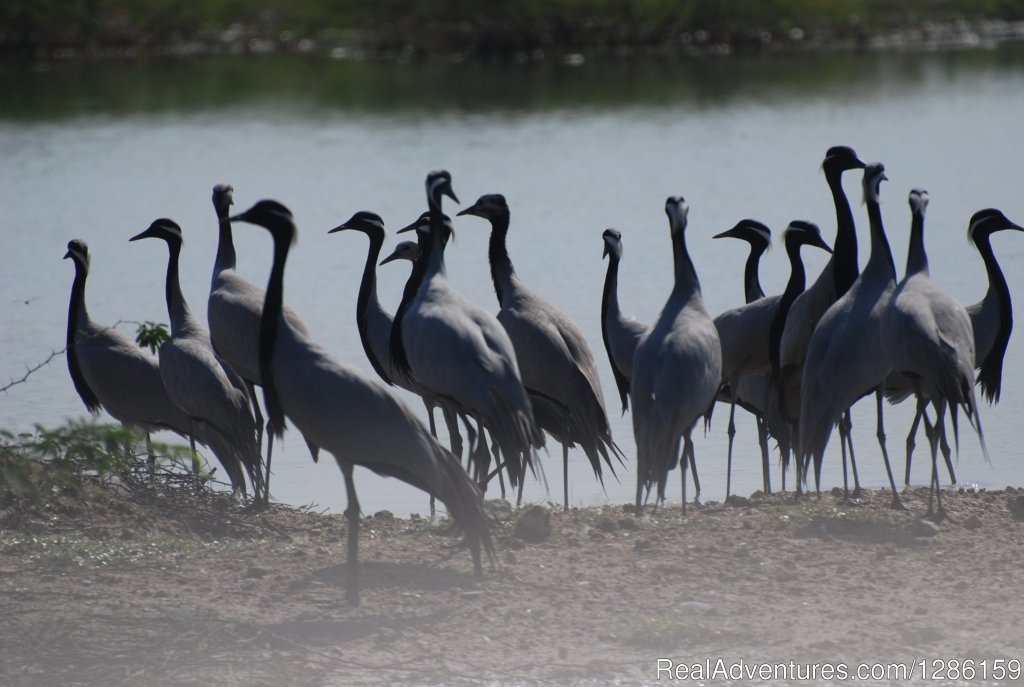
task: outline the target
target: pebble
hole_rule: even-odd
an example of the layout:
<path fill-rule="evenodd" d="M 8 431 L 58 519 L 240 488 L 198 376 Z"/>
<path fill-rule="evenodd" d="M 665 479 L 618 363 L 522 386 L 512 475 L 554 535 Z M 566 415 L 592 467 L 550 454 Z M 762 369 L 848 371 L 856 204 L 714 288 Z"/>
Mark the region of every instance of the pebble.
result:
<path fill-rule="evenodd" d="M 600 530 L 607 533 L 614 533 L 619 527 L 618 523 L 610 518 L 606 517 L 602 517 L 595 523 L 595 527 Z"/>
<path fill-rule="evenodd" d="M 544 507 L 537 504 L 528 508 L 519 518 L 516 524 L 514 532 L 515 536 L 527 542 L 542 542 L 547 540 L 551 534 L 550 512 Z"/>
<path fill-rule="evenodd" d="M 935 536 L 941 531 L 938 525 L 929 521 L 921 519 L 917 519 L 911 527 L 911 533 L 916 536 L 921 537 L 931 537 Z"/>
<path fill-rule="evenodd" d="M 245 578 L 261 578 L 265 576 L 269 573 L 269 570 L 259 567 L 255 565 L 251 565 L 247 570 L 245 574 Z"/>
<path fill-rule="evenodd" d="M 979 516 L 975 515 L 972 515 L 965 519 L 963 524 L 964 528 L 970 530 L 976 530 L 982 527 L 982 522 Z"/>

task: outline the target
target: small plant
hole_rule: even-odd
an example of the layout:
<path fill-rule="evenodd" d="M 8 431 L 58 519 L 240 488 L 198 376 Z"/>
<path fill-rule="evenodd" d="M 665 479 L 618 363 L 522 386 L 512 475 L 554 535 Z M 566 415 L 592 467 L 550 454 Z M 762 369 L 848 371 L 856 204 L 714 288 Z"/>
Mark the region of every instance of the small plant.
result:
<path fill-rule="evenodd" d="M 0 429 L 0 504 L 14 497 L 22 497 L 38 502 L 46 491 L 78 490 L 84 476 L 127 472 L 135 460 L 135 448 L 141 439 L 138 434 L 122 426 L 98 424 L 83 420 L 73 420 L 61 427 L 49 429 L 37 425 L 34 433 L 14 433 Z"/>
<path fill-rule="evenodd" d="M 165 324 L 147 321 L 138 325 L 136 336 L 136 342 L 141 346 L 149 349 L 155 354 L 162 344 L 172 339 Z"/>

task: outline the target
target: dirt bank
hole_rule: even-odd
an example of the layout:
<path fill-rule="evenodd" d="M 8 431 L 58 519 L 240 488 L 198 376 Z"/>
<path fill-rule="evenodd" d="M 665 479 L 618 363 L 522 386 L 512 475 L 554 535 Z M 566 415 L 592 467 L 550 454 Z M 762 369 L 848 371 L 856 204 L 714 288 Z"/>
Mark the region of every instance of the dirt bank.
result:
<path fill-rule="evenodd" d="M 364 591 L 360 608 L 344 604 L 344 518 L 277 507 L 263 514 L 245 511 L 222 497 L 148 499 L 97 486 L 81 498 L 59 499 L 49 507 L 6 511 L 0 521 L 0 679 L 2 685 L 227 685 L 526 684 L 632 684 L 657 682 L 658 657 L 689 663 L 715 659 L 810 663 L 902 662 L 973 658 L 978 684 L 984 659 L 991 683 L 998 659 L 1024 660 L 1024 491 L 950 493 L 946 502 L 954 520 L 935 525 L 921 520 L 928 494 L 916 488 L 905 496 L 912 513 L 892 511 L 887 492 L 872 492 L 856 504 L 831 495 L 794 504 L 791 495 L 757 498 L 741 505 L 702 504 L 683 519 L 674 508 L 637 520 L 620 507 L 552 513 L 550 537 L 529 543 L 514 535 L 518 513 L 495 528 L 499 559 L 477 580 L 468 555 L 444 529 L 382 513 L 366 518 L 362 543 Z"/>

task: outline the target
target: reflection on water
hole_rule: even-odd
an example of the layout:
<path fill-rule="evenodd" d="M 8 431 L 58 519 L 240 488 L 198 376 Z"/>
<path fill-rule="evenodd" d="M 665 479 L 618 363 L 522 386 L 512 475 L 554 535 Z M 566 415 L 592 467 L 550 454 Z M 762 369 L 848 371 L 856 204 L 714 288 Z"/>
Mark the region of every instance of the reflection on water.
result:
<path fill-rule="evenodd" d="M 35 121 L 95 114 L 122 115 L 184 113 L 242 105 L 293 105 L 325 114 L 336 109 L 390 114 L 467 111 L 525 113 L 565 108 L 602 110 L 649 106 L 726 107 L 737 100 L 779 101 L 791 98 L 818 97 L 848 99 L 914 84 L 988 78 L 1003 72 L 1019 72 L 1024 61 L 1024 46 L 1010 46 L 994 51 L 934 53 L 840 53 L 632 60 L 595 59 L 576 67 L 554 62 L 536 64 L 420 63 L 370 62 L 295 55 L 264 57 L 212 57 L 199 60 L 171 59 L 51 62 L 29 65 L 19 62 L 0 63 L 0 86 L 5 94 L 0 116 L 4 119 Z"/>
<path fill-rule="evenodd" d="M 70 267 L 60 260 L 69 238 L 84 237 L 94 253 L 87 300 L 96 321 L 167 320 L 161 295 L 165 254 L 126 241 L 159 216 L 171 216 L 185 228 L 182 286 L 197 316 L 204 317 L 216 236 L 209 189 L 217 182 L 231 182 L 240 209 L 263 197 L 275 197 L 293 208 L 302 234 L 290 260 L 285 294 L 330 353 L 371 374 L 355 332 L 355 296 L 367 245 L 359 236 L 327 236 L 325 232 L 361 208 L 380 212 L 391 227 L 401 226 L 423 211 L 423 174 L 442 165 L 453 173 L 455 189 L 465 203 L 486 192 L 504 192 L 513 212 L 508 246 L 521 278 L 579 322 L 597 357 L 615 438 L 631 461 L 601 490 L 581 453 L 571 457 L 573 503 L 629 502 L 634 482 L 631 417 L 618 417 L 614 385 L 602 346 L 598 317 L 603 271 L 601 232 L 610 225 L 622 230 L 625 250 L 619 287 L 624 310 L 652 322 L 670 288 L 671 268 L 664 198 L 682 193 L 691 205 L 690 242 L 709 310 L 716 313 L 742 302 L 743 245 L 709 238 L 747 215 L 767 223 L 778 235 L 792 218 L 816 220 L 831 243 L 835 214 L 819 167 L 824 150 L 837 143 L 852 144 L 865 159 L 883 159 L 891 181 L 882 187 L 883 212 L 901 272 L 909 222 L 906 193 L 923 185 L 932 195 L 926 232 L 933 279 L 967 304 L 979 300 L 985 289 L 984 267 L 964 237 L 969 214 L 984 206 L 1000 206 L 1012 220 L 1024 221 L 1019 165 L 1024 139 L 1024 49 L 1006 48 L 987 52 L 805 55 L 608 62 L 590 60 L 584 66 L 367 63 L 292 56 L 0 65 L 0 208 L 4 269 L 0 271 L 0 378 L 16 375 L 63 345 Z M 987 485 L 1024 484 L 1024 466 L 1016 462 L 1016 418 L 1024 404 L 1024 341 L 1018 332 L 1009 344 L 1002 404 L 982 412 L 993 463 L 987 466 L 974 438 L 964 431 L 958 472 L 965 482 Z M 0 427 L 20 429 L 84 414 L 59 360 L 0 398 Z M 312 466 L 302 440 L 292 432 L 276 460 L 278 498 L 343 508 L 341 481 L 329 459 Z M 479 219 L 459 217 L 448 265 L 453 285 L 481 306 L 497 310 L 486 264 L 487 231 Z M 696 448 L 705 498 L 720 499 L 724 491 L 726 411 L 723 407 Z M 427 499 L 397 482 L 359 473 L 360 496 L 365 510 L 423 511 Z M 854 408 L 854 433 L 865 484 L 884 485 L 871 403 Z M 760 488 L 760 470 L 752 421 L 739 414 L 734 484 L 741 494 Z M 271 257 L 264 233 L 238 227 L 235 232 L 241 272 L 256 283 L 265 284 Z M 1024 289 L 1024 245 L 1017 234 L 992 241 L 1015 294 Z M 762 281 L 768 293 L 781 292 L 789 270 L 783 250 L 774 250 L 763 261 Z M 381 301 L 394 310 L 408 269 L 394 265 L 380 268 Z M 911 410 L 907 403 L 886 414 L 891 453 L 900 456 Z M 861 263 L 868 257 L 858 178 L 845 179 L 862 238 Z M 835 441 L 826 460 L 826 484 L 839 484 Z M 920 453 L 913 479 L 927 480 L 927 462 Z M 542 485 L 530 483 L 527 498 L 547 499 Z M 825 259 L 809 254 L 808 271 L 815 275 Z M 553 468 L 551 494 L 561 494 L 560 470 Z"/>

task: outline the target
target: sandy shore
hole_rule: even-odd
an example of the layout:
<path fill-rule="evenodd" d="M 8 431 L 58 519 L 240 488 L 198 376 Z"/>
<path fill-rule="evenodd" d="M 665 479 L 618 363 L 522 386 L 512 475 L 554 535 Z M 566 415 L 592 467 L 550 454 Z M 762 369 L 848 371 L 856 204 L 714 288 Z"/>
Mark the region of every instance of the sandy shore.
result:
<path fill-rule="evenodd" d="M 855 504 L 831 494 L 794 503 L 791 494 L 693 507 L 685 519 L 673 507 L 638 520 L 621 507 L 551 513 L 549 536 L 537 542 L 516 535 L 520 510 L 494 526 L 498 559 L 475 579 L 468 554 L 444 528 L 381 513 L 365 518 L 362 543 L 364 593 L 360 608 L 344 604 L 344 518 L 277 507 L 263 514 L 248 512 L 222 497 L 205 497 L 201 508 L 180 499 L 126 494 L 116 487 L 95 488 L 83 497 L 61 499 L 46 507 L 2 512 L 0 535 L 0 684 L 21 685 L 453 685 L 646 684 L 669 680 L 667 666 L 702 664 L 710 668 L 792 662 L 796 671 L 818 662 L 854 673 L 861 663 L 914 663 L 913 680 L 922 681 L 921 660 L 935 682 L 957 682 L 949 660 L 973 661 L 974 684 L 992 683 L 1024 656 L 1024 490 L 950 493 L 946 502 L 953 519 L 935 525 L 922 519 L 928 492 L 917 488 L 905 494 L 911 513 L 892 511 L 888 492 L 871 492 Z M 778 683 L 719 675 L 710 682 Z M 881 683 L 905 683 L 893 670 Z M 798 683 L 804 672 L 780 681 Z"/>

